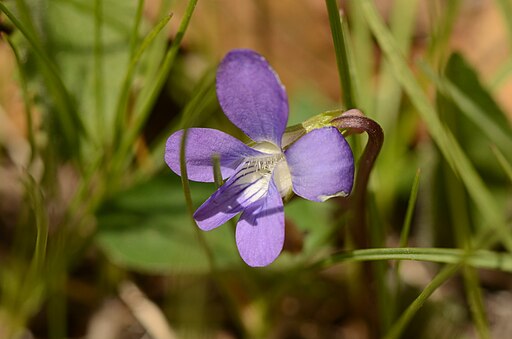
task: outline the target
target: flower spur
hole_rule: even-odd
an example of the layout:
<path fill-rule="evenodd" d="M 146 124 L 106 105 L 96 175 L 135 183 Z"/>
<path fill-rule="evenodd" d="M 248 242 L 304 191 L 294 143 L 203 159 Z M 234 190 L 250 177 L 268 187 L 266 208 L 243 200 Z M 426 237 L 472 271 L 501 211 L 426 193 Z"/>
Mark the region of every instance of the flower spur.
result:
<path fill-rule="evenodd" d="M 235 231 L 237 247 L 242 258 L 249 266 L 266 266 L 275 260 L 282 250 L 285 235 L 283 203 L 282 198 L 294 193 L 308 200 L 323 201 L 331 197 L 348 195 L 352 188 L 354 173 L 354 162 L 350 147 L 339 131 L 332 126 L 312 130 L 290 145 L 283 145 L 282 141 L 288 118 L 288 105 L 287 94 L 277 75 L 264 58 L 252 50 L 238 49 L 228 53 L 219 66 L 216 78 L 217 97 L 226 116 L 254 142 L 249 146 L 229 135 L 217 130 L 205 128 L 190 128 L 187 132 L 185 150 L 185 161 L 188 178 L 193 181 L 214 182 L 213 159 L 218 156 L 222 178 L 227 181 L 195 211 L 194 218 L 198 226 L 205 231 L 213 230 L 241 212 Z M 180 130 L 170 136 L 166 143 L 165 161 L 176 174 L 180 175 L 180 152 L 184 131 Z"/>

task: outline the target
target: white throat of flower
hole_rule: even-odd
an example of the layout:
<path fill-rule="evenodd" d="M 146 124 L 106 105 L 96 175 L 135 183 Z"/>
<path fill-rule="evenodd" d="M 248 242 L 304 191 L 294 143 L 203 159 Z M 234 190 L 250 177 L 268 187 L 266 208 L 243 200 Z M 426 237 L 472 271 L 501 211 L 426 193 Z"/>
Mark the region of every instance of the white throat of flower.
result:
<path fill-rule="evenodd" d="M 267 190 L 271 179 L 273 178 L 281 197 L 287 197 L 292 191 L 292 186 L 291 175 L 283 152 L 278 146 L 268 142 L 264 142 L 251 146 L 255 149 L 266 154 L 260 156 L 252 157 L 245 159 L 246 166 L 238 173 L 247 176 L 246 180 L 255 183 L 251 193 L 258 195 L 260 191 L 262 196 Z"/>

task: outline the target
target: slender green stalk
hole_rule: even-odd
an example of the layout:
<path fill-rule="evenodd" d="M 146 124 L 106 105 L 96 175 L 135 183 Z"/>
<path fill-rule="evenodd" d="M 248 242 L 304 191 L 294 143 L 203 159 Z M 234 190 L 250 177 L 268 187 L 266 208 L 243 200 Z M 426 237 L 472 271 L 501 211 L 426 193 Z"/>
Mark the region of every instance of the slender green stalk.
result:
<path fill-rule="evenodd" d="M 133 58 L 135 54 L 138 40 L 140 23 L 141 23 L 143 14 L 144 4 L 144 0 L 138 0 L 137 5 L 137 7 L 135 17 L 135 21 L 132 30 L 130 44 L 130 59 L 134 59 Z"/>
<path fill-rule="evenodd" d="M 466 193 L 462 184 L 455 176 L 452 170 L 443 162 L 445 175 L 445 183 L 450 211 L 450 215 L 454 229 L 456 242 L 458 247 L 464 249 L 467 253 L 471 253 L 471 247 L 470 238 L 471 232 L 469 228 L 470 222 L 468 217 L 469 213 L 467 209 Z M 489 329 L 488 327 L 477 275 L 474 268 L 469 266 L 463 265 L 462 274 L 464 281 L 465 292 L 470 306 L 470 311 L 474 322 L 481 338 L 489 338 Z M 455 116 L 451 124 L 455 125 L 458 123 Z"/>
<path fill-rule="evenodd" d="M 384 339 L 398 339 L 401 335 L 412 318 L 423 305 L 430 296 L 443 284 L 449 279 L 456 274 L 460 266 L 458 265 L 447 265 L 436 276 L 423 290 L 420 294 L 409 306 L 399 319 L 385 336 Z"/>
<path fill-rule="evenodd" d="M 39 44 L 41 38 L 35 26 L 35 21 L 31 13 L 30 9 L 25 0 L 16 0 L 16 9 L 20 20 L 26 28 L 32 35 Z"/>
<path fill-rule="evenodd" d="M 416 202 L 419 189 L 420 169 L 418 169 L 415 176 L 411 190 L 410 194 L 405 218 L 400 237 L 400 247 L 407 247 L 408 237 L 410 232 L 410 228 Z"/>
<path fill-rule="evenodd" d="M 218 189 L 223 183 L 220 164 L 220 157 L 217 153 L 216 155 L 214 155 L 212 160 L 213 164 L 213 172 L 215 185 L 216 185 Z"/>
<path fill-rule="evenodd" d="M 103 17 L 102 0 L 94 0 L 94 96 L 95 102 L 96 124 L 96 133 L 101 144 L 103 142 L 105 134 L 105 121 L 104 104 L 105 100 L 104 97 L 104 80 L 103 76 L 104 72 L 103 61 L 103 44 L 102 33 Z"/>
<path fill-rule="evenodd" d="M 420 169 L 418 167 L 412 186 L 410 194 L 405 218 L 400 237 L 399 247 L 405 247 L 407 246 L 410 230 L 411 223 L 416 203 L 418 193 L 419 189 Z M 400 272 L 400 261 L 398 261 L 394 268 L 395 284 L 395 304 L 390 313 L 392 313 L 392 317 L 394 318 L 397 311 L 397 305 L 396 300 L 400 300 L 401 287 Z"/>
<path fill-rule="evenodd" d="M 180 148 L 180 166 L 182 185 L 184 193 L 188 211 L 192 220 L 193 226 L 196 232 L 197 238 L 200 244 L 204 250 L 210 266 L 212 277 L 222 293 L 225 296 L 228 307 L 238 330 L 245 335 L 246 330 L 238 312 L 238 306 L 230 291 L 227 287 L 217 269 L 214 255 L 210 247 L 201 230 L 195 225 L 195 221 L 193 217 L 194 209 L 192 201 L 190 187 L 187 173 L 186 158 L 186 141 L 188 130 L 185 128 L 183 135 Z"/>
<path fill-rule="evenodd" d="M 374 72 L 375 67 L 374 46 L 368 25 L 361 14 L 360 5 L 359 1 L 355 0 L 346 1 L 348 7 L 347 12 L 348 20 L 343 20 L 342 25 L 342 30 L 350 34 L 346 35 L 349 44 L 348 48 L 349 64 L 354 66 L 349 68 L 354 71 L 350 78 L 353 82 L 354 90 L 356 97 L 354 101 L 358 103 L 358 108 L 362 110 L 368 115 L 374 117 L 375 103 L 373 100 L 368 100 L 368 98 L 372 98 L 373 94 Z M 350 32 L 348 32 L 348 21 L 350 22 Z"/>
<path fill-rule="evenodd" d="M 491 149 L 495 155 L 502 168 L 512 183 L 512 166 L 501 152 L 496 146 L 492 145 Z"/>
<path fill-rule="evenodd" d="M 488 322 L 485 313 L 485 308 L 476 270 L 472 267 L 464 266 L 463 269 L 463 274 L 465 285 L 466 293 L 471 312 L 475 326 L 479 334 L 479 337 L 483 339 L 490 338 L 490 332 Z"/>
<path fill-rule="evenodd" d="M 433 262 L 449 264 L 458 264 L 462 263 L 477 268 L 481 268 L 499 270 L 506 272 L 512 272 L 512 255 L 505 252 L 497 252 L 486 250 L 476 250 L 469 252 L 461 249 L 447 248 L 370 248 L 338 253 L 333 255 L 314 264 L 310 267 L 317 269 L 327 268 L 333 265 L 346 262 L 363 261 L 390 260 L 409 260 Z"/>
<path fill-rule="evenodd" d="M 375 116 L 381 124 L 384 130 L 388 133 L 394 129 L 399 112 L 399 108 L 402 97 L 402 89 L 399 82 L 396 79 L 389 61 L 383 59 L 379 79 L 379 86 L 377 96 L 377 102 L 375 106 Z M 409 49 L 411 44 L 417 17 L 418 4 L 418 0 L 395 0 L 390 20 L 390 29 L 397 42 L 401 53 L 406 57 L 409 53 Z M 356 1 L 360 7 L 360 1 Z"/>
<path fill-rule="evenodd" d="M 350 76 L 351 71 L 350 70 L 348 53 L 346 43 L 346 39 L 341 20 L 339 9 L 335 0 L 325 0 L 328 12 L 330 25 L 336 56 L 337 65 L 344 106 L 345 109 L 355 108 L 356 104 L 354 100 L 353 89 Z"/>
<path fill-rule="evenodd" d="M 449 45 L 457 14 L 460 8 L 461 2 L 460 0 L 452 0 L 443 3 L 432 1 L 428 1 L 428 6 L 431 6 L 432 22 L 437 22 L 439 23 L 433 26 L 433 30 L 430 35 L 432 36 L 431 43 L 429 44 L 428 55 L 436 69 L 443 67 L 447 59 L 447 51 L 450 51 Z M 439 8 L 432 9 L 437 6 Z"/>
<path fill-rule="evenodd" d="M 188 211 L 192 221 L 194 229 L 196 232 L 197 238 L 199 242 L 203 248 L 208 259 L 212 271 L 215 271 L 215 262 L 213 254 L 200 229 L 195 225 L 195 221 L 193 217 L 194 212 L 194 208 L 191 195 L 190 187 L 187 170 L 186 161 L 186 140 L 188 135 L 188 131 L 189 130 L 185 129 L 183 135 L 181 143 L 180 152 L 180 166 L 182 186 Z"/>

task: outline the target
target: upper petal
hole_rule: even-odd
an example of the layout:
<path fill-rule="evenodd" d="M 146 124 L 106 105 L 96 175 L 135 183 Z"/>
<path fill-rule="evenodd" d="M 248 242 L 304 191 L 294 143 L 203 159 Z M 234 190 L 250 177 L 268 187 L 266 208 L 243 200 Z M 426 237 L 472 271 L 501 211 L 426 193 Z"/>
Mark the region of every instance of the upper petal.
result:
<path fill-rule="evenodd" d="M 227 54 L 219 66 L 216 78 L 216 89 L 219 102 L 226 116 L 247 135 L 256 142 L 269 141 L 280 146 L 282 136 L 286 127 L 288 116 L 288 102 L 286 92 L 277 75 L 264 58 L 252 50 L 242 49 L 236 49 Z"/>
<path fill-rule="evenodd" d="M 333 126 L 314 130 L 297 140 L 285 153 L 288 165 L 291 173 L 293 189 L 296 194 L 309 200 L 318 201 L 323 201 L 333 196 L 344 196 L 349 194 L 352 188 L 354 176 L 354 162 L 352 152 L 349 145 L 339 131 Z"/>
<path fill-rule="evenodd" d="M 204 182 L 214 182 L 213 167 L 213 156 L 219 156 L 221 172 L 223 179 L 229 177 L 234 173 L 235 169 L 245 157 L 257 155 L 262 153 L 249 147 L 237 139 L 225 133 L 214 129 L 200 128 L 190 128 L 187 133 L 185 154 L 187 169 L 187 175 L 190 180 Z M 165 155 L 165 160 L 168 166 L 177 174 L 181 176 L 180 159 L 181 146 L 184 130 L 180 130 L 171 135 L 167 141 Z"/>
<path fill-rule="evenodd" d="M 254 267 L 266 266 L 273 262 L 278 256 L 283 248 L 285 232 L 283 205 L 281 198 L 275 184 L 271 182 L 266 197 L 250 205 L 242 214 L 236 228 L 236 240 L 240 255 L 247 264 Z"/>
<path fill-rule="evenodd" d="M 253 167 L 248 166 L 248 162 L 244 162 L 236 169 L 236 173 L 208 199 L 198 208 L 194 214 L 194 218 L 201 229 L 207 231 L 217 227 L 229 220 L 248 206 L 266 196 L 269 186 L 271 175 L 262 175 Z"/>

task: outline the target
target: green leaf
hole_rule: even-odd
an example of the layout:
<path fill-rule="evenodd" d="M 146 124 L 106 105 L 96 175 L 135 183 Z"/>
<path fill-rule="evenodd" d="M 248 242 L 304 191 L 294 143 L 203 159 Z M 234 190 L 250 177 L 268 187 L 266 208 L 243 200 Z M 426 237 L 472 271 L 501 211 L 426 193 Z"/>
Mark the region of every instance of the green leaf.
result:
<path fill-rule="evenodd" d="M 121 266 L 142 272 L 161 273 L 181 272 L 186 273 L 206 273 L 210 271 L 208 259 L 198 240 L 195 229 L 196 225 L 192 223 L 188 214 L 179 177 L 171 173 L 155 178 L 118 195 L 103 207 L 98 215 L 98 232 L 95 238 L 98 244 L 112 261 Z M 236 249 L 234 238 L 229 227 L 220 227 L 214 231 L 202 233 L 214 256 L 217 269 L 226 269 L 236 267 L 241 261 Z M 190 183 L 194 205 L 198 206 L 215 190 L 214 185 Z"/>

